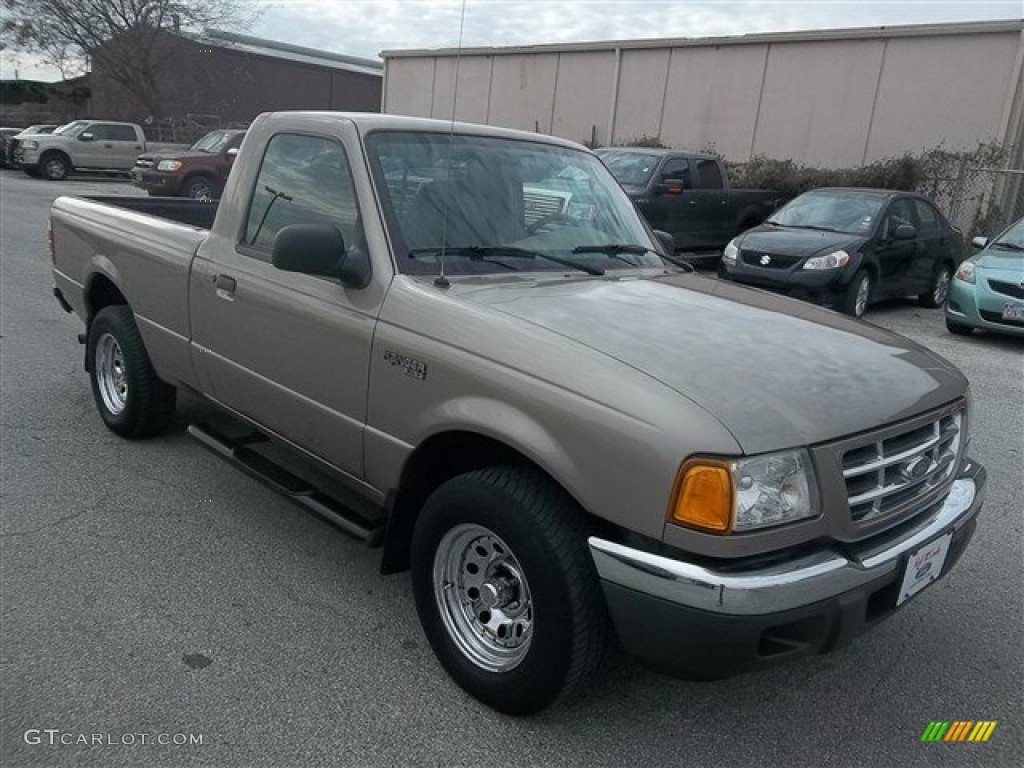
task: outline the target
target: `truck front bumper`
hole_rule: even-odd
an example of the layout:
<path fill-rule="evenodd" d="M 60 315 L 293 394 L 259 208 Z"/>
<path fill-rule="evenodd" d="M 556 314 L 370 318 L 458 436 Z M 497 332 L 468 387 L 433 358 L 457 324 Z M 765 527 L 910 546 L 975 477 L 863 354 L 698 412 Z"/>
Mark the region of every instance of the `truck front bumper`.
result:
<path fill-rule="evenodd" d="M 662 670 L 693 679 L 719 679 L 795 657 L 834 650 L 896 611 L 910 556 L 951 533 L 939 579 L 953 568 L 972 537 L 983 498 L 986 475 L 983 466 L 968 460 L 944 500 L 914 520 L 860 544 L 823 549 L 780 564 L 754 569 L 715 569 L 638 550 L 595 537 L 588 540 L 615 628 L 627 651 Z"/>

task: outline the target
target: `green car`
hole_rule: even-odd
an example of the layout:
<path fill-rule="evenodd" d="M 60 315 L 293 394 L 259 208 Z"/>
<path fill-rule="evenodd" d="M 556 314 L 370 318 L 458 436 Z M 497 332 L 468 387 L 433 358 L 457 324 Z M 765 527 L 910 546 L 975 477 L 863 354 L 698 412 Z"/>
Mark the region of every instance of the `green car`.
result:
<path fill-rule="evenodd" d="M 1024 218 L 1021 218 L 991 242 L 985 237 L 974 237 L 973 244 L 983 250 L 961 263 L 951 284 L 945 310 L 946 326 L 951 333 L 965 335 L 977 328 L 1024 337 Z"/>

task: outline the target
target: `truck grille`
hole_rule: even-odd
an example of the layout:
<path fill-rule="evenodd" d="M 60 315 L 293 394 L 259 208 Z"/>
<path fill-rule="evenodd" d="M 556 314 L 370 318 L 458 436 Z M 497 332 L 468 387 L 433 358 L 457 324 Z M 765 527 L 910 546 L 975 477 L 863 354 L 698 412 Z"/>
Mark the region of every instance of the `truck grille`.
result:
<path fill-rule="evenodd" d="M 135 163 L 135 167 L 140 168 L 152 168 L 154 165 L 154 161 L 145 159 L 138 158 Z"/>
<path fill-rule="evenodd" d="M 1024 284 L 1016 284 L 1008 282 L 996 280 L 988 280 L 989 287 L 994 291 L 1018 299 L 1024 299 Z"/>
<path fill-rule="evenodd" d="M 846 451 L 842 458 L 842 468 L 852 520 L 856 523 L 865 523 L 905 508 L 915 500 L 949 480 L 955 472 L 962 442 L 963 411 L 959 410 L 907 431 Z"/>

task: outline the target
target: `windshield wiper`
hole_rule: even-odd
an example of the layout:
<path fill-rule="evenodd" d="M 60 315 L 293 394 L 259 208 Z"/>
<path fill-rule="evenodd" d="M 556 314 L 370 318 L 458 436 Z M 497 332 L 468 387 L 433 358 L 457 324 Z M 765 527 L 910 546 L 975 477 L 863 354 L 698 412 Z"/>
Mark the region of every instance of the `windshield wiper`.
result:
<path fill-rule="evenodd" d="M 1002 250 L 1018 251 L 1019 252 L 1024 251 L 1024 246 L 1013 243 L 1000 241 L 992 244 L 991 247 Z"/>
<path fill-rule="evenodd" d="M 443 248 L 439 246 L 413 249 L 408 253 L 411 258 L 423 253 L 449 253 L 456 256 L 463 256 L 472 260 L 483 260 L 489 263 L 495 263 L 510 269 L 518 268 L 496 261 L 490 257 L 535 258 L 539 257 L 586 273 L 595 276 L 601 276 L 605 274 L 604 270 L 573 260 L 541 252 L 509 246 L 474 246 L 450 246 Z"/>
<path fill-rule="evenodd" d="M 844 231 L 831 228 L 814 225 L 808 225 L 789 224 L 785 225 L 780 225 L 792 228 L 796 228 L 820 231 L 842 233 Z"/>
<path fill-rule="evenodd" d="M 624 258 L 620 254 L 634 254 L 641 255 L 647 253 L 653 253 L 672 264 L 690 272 L 695 271 L 693 265 L 686 261 L 673 256 L 666 255 L 648 247 L 640 245 L 611 243 L 599 245 L 583 245 L 573 248 L 572 253 L 576 254 L 595 253 L 600 253 L 613 258 L 617 258 L 635 267 L 643 266 Z"/>

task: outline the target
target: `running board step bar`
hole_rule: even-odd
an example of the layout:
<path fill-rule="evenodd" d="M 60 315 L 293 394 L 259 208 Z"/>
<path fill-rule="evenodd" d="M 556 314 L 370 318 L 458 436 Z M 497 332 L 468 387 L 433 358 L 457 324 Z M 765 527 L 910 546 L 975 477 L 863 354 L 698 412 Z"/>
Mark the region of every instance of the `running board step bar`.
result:
<path fill-rule="evenodd" d="M 355 512 L 319 490 L 304 479 L 253 450 L 252 445 L 267 442 L 269 438 L 255 431 L 241 438 L 227 438 L 211 426 L 191 423 L 187 431 L 205 447 L 297 504 L 332 523 L 347 533 L 374 546 L 380 545 L 384 532 L 384 524 L 367 521 Z"/>

